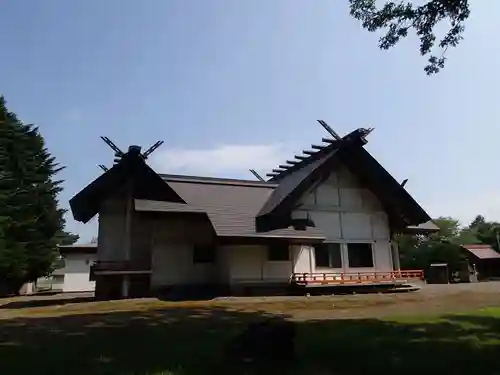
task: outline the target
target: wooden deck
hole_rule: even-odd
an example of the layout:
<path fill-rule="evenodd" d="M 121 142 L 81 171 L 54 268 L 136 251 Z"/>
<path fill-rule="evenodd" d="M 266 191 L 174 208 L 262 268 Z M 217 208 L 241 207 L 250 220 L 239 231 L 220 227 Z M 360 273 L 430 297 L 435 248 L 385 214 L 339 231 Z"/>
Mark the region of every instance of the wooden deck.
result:
<path fill-rule="evenodd" d="M 413 280 L 423 280 L 424 276 L 423 270 L 403 270 L 399 271 L 375 272 L 352 272 L 300 273 L 294 273 L 292 276 L 292 284 L 309 287 L 320 286 L 353 285 L 370 285 L 393 284 L 405 283 L 405 282 Z"/>

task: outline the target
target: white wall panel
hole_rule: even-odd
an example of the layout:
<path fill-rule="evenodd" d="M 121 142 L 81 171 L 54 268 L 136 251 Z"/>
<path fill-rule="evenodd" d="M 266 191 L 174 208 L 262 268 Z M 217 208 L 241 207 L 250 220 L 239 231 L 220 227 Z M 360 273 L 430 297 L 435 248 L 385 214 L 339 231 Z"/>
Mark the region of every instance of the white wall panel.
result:
<path fill-rule="evenodd" d="M 383 212 L 383 210 L 382 206 L 375 196 L 372 192 L 366 189 L 360 189 L 360 193 L 362 198 L 363 204 L 363 209 L 366 211 L 374 212 L 378 211 Z"/>
<path fill-rule="evenodd" d="M 64 292 L 86 292 L 95 290 L 95 281 L 90 281 L 90 266 L 95 260 L 95 254 L 79 254 L 66 254 L 64 258 L 65 260 L 65 266 L 62 272 L 64 272 L 64 282 L 62 288 Z"/>
<path fill-rule="evenodd" d="M 379 239 L 389 239 L 390 235 L 387 216 L 385 213 L 375 213 L 371 215 L 371 222 L 373 230 L 373 238 L 378 240 Z"/>
<path fill-rule="evenodd" d="M 343 238 L 346 240 L 365 240 L 372 239 L 372 230 L 371 225 L 370 214 L 364 213 L 352 213 L 346 212 L 342 213 L 342 217 L 341 221 Z"/>
<path fill-rule="evenodd" d="M 389 241 L 379 240 L 373 244 L 375 257 L 375 263 L 377 271 L 391 271 L 393 268 L 391 256 L 391 247 Z"/>
<path fill-rule="evenodd" d="M 245 245 L 237 245 L 228 248 L 229 270 L 229 282 L 233 284 L 249 282 L 287 282 L 290 278 L 293 271 L 295 249 L 290 250 L 290 259 L 287 261 L 268 261 L 267 246 L 261 246 L 255 245 L 251 246 Z M 299 264 L 304 264 L 305 259 L 299 259 Z"/>
<path fill-rule="evenodd" d="M 342 209 L 354 211 L 363 211 L 363 204 L 361 192 L 361 189 L 355 188 L 340 188 L 340 205 Z"/>
<path fill-rule="evenodd" d="M 317 211 L 309 212 L 310 217 L 314 222 L 317 227 L 321 229 L 326 236 L 328 240 L 340 239 L 342 236 L 340 221 L 340 212 Z"/>
<path fill-rule="evenodd" d="M 151 282 L 153 286 L 160 286 L 190 284 L 209 283 L 217 281 L 218 277 L 218 272 L 217 262 L 211 263 L 193 263 L 193 245 L 186 243 L 175 243 L 161 242 L 155 244 L 153 248 L 152 265 L 152 277 Z"/>
<path fill-rule="evenodd" d="M 339 205 L 339 191 L 337 186 L 328 184 L 322 184 L 317 187 L 316 192 L 316 204 L 317 206 L 326 208 L 331 206 L 338 207 Z"/>
<path fill-rule="evenodd" d="M 263 278 L 263 255 L 265 249 L 263 247 L 255 246 L 232 246 L 229 251 L 230 269 L 229 274 L 231 282 L 242 280 L 259 280 Z"/>

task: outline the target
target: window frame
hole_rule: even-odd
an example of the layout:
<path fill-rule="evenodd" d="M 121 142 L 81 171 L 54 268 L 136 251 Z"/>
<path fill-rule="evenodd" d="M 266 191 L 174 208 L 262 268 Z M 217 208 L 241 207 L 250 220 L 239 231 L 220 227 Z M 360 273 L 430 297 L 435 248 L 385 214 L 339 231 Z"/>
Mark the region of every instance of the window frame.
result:
<path fill-rule="evenodd" d="M 375 268 L 375 264 L 374 243 L 370 242 L 349 242 L 345 244 L 346 248 L 347 260 L 347 264 L 349 268 Z M 352 265 L 351 262 L 352 260 L 350 254 L 350 246 L 348 245 L 358 245 L 369 246 L 370 250 L 371 260 L 371 265 L 357 265 L 359 264 Z M 359 260 L 359 258 L 355 260 Z M 357 257 L 352 257 L 355 258 Z M 363 262 L 358 262 L 361 263 Z"/>
<path fill-rule="evenodd" d="M 338 270 L 344 268 L 344 258 L 342 248 L 342 243 L 336 242 L 324 242 L 320 244 L 315 246 L 314 245 L 315 268 L 326 268 Z M 321 249 L 327 252 L 328 261 L 328 265 L 318 265 L 317 260 L 318 259 L 317 255 L 317 251 Z M 332 258 L 333 250 L 338 250 L 340 264 L 338 267 L 333 264 Z M 335 248 L 331 248 L 332 245 L 338 246 Z"/>
<path fill-rule="evenodd" d="M 268 245 L 267 248 L 267 261 L 272 262 L 289 262 L 291 259 L 290 248 L 290 244 L 288 243 L 280 242 L 278 243 L 273 243 Z M 276 257 L 271 256 L 276 249 L 277 249 L 284 252 L 280 255 L 287 254 L 286 258 Z M 286 252 L 284 251 L 285 249 L 286 247 Z"/>

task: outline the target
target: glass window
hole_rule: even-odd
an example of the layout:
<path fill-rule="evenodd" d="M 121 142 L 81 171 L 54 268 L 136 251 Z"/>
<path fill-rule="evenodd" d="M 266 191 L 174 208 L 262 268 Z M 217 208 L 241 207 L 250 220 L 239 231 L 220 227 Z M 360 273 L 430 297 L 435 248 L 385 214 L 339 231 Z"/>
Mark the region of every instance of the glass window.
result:
<path fill-rule="evenodd" d="M 329 262 L 329 255 L 327 247 L 322 244 L 323 245 L 318 245 L 314 247 L 315 253 L 315 261 L 316 267 L 329 267 L 330 263 Z"/>
<path fill-rule="evenodd" d="M 316 267 L 338 268 L 342 268 L 341 244 L 337 243 L 325 243 L 315 246 L 315 259 Z"/>
<path fill-rule="evenodd" d="M 368 243 L 347 243 L 349 266 L 352 268 L 373 267 L 374 265 L 373 259 L 372 244 Z"/>
<path fill-rule="evenodd" d="M 268 260 L 271 261 L 287 261 L 290 259 L 288 243 L 280 243 L 278 244 L 274 244 L 269 246 L 268 249 Z"/>

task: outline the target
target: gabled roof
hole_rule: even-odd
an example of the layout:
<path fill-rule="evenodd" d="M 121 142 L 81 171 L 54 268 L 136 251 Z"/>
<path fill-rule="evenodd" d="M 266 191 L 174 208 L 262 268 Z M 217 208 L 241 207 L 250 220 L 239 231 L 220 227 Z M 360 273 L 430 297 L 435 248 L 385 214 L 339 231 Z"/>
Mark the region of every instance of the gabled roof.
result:
<path fill-rule="evenodd" d="M 138 154 L 127 153 L 120 162 L 89 185 L 71 199 L 70 205 L 76 220 L 86 222 L 98 212 L 102 201 L 112 194 L 119 194 L 128 180 L 134 180 L 134 206 L 136 211 L 173 213 L 177 214 L 204 215 L 210 221 L 218 237 L 273 238 L 285 238 L 323 240 L 326 236 L 309 220 L 292 218 L 292 213 L 303 194 L 328 177 L 337 165 L 343 165 L 368 189 L 378 198 L 387 213 L 392 227 L 401 230 L 411 225 L 418 231 L 418 226 L 431 220 L 427 214 L 408 193 L 363 147 L 366 142 L 365 136 L 370 130 L 357 129 L 341 139 L 327 140 L 328 146 L 316 146 L 319 152 L 308 152 L 309 157 L 299 156 L 300 161 L 290 162 L 291 166 L 283 166 L 282 170 L 274 173 L 270 181 L 259 181 L 176 175 L 160 175 L 154 172 Z"/>
<path fill-rule="evenodd" d="M 439 227 L 431 220 L 418 225 L 411 225 L 407 227 L 404 229 L 404 233 L 408 233 L 409 234 L 413 233 L 418 234 L 430 233 L 434 233 L 439 231 Z"/>
<path fill-rule="evenodd" d="M 256 217 L 256 227 L 258 231 L 266 232 L 266 231 L 288 227 L 294 224 L 291 215 L 294 204 L 313 182 L 317 180 L 321 171 L 323 166 L 331 165 L 331 161 L 337 150 L 334 149 L 329 153 L 303 166 L 303 168 L 298 169 L 289 174 L 279 181 L 279 185 L 277 186 L 261 208 Z"/>
<path fill-rule="evenodd" d="M 420 224 L 432 220 L 429 216 L 409 194 L 363 147 L 366 142 L 363 129 L 359 129 L 315 153 L 301 163 L 297 164 L 274 177 L 269 181 L 280 183 L 256 217 L 258 231 L 265 231 L 289 226 L 292 222 L 291 214 L 295 205 L 305 191 L 323 178 L 327 178 L 335 163 L 339 162 L 346 166 L 352 174 L 356 176 L 361 183 L 373 192 L 384 207 L 394 225 L 403 229 L 410 225 L 416 226 Z"/>
<path fill-rule="evenodd" d="M 130 151 L 123 156 L 121 160 L 110 169 L 104 173 L 74 196 L 69 202 L 75 220 L 85 223 L 97 214 L 102 202 L 111 195 L 123 190 L 128 181 L 135 181 L 133 185 L 135 198 L 144 198 L 170 201 L 178 203 L 185 203 L 183 199 L 157 174 L 146 164 L 144 160 L 138 153 Z"/>

